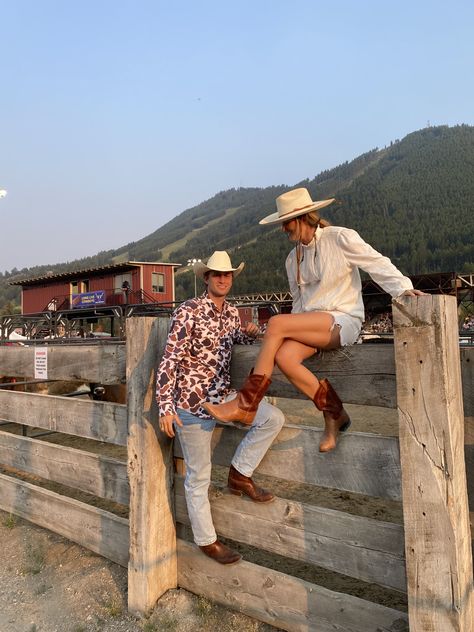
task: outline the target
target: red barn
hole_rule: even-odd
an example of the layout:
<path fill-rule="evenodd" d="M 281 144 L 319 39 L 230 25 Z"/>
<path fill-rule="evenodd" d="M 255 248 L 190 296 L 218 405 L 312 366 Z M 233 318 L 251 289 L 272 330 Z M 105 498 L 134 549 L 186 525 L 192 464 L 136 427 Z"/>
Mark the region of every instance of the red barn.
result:
<path fill-rule="evenodd" d="M 13 282 L 12 285 L 22 286 L 21 305 L 23 314 L 33 314 L 49 310 L 53 311 L 115 306 L 119 305 L 151 303 L 174 303 L 175 297 L 174 270 L 181 265 L 176 263 L 142 262 L 129 261 L 100 267 L 49 275 Z"/>

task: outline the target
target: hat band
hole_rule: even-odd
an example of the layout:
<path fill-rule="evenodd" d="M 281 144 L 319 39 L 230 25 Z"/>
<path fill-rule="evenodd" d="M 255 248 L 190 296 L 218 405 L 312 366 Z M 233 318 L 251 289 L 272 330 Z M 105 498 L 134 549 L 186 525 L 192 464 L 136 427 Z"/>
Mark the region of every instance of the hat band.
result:
<path fill-rule="evenodd" d="M 287 215 L 291 213 L 298 212 L 305 209 L 313 206 L 314 204 L 314 202 L 311 203 L 302 207 L 293 208 L 292 210 L 288 211 L 280 216 L 280 218 L 282 218 L 286 215 Z"/>

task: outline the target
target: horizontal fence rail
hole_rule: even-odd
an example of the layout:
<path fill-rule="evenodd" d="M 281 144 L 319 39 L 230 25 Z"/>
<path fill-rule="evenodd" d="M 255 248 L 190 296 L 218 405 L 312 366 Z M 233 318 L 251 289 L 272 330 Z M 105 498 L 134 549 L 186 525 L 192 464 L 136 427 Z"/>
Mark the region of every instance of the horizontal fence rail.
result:
<path fill-rule="evenodd" d="M 205 557 L 193 545 L 178 539 L 178 580 L 180 586 L 195 593 L 204 595 L 214 602 L 241 612 L 284 630 L 328 632 L 369 632 L 407 630 L 407 617 L 405 613 L 349 595 L 332 591 L 300 579 L 244 561 L 230 567 L 224 567 Z"/>
<path fill-rule="evenodd" d="M 342 512 L 278 498 L 272 504 L 263 506 L 256 503 L 246 502 L 228 493 L 220 486 L 214 485 L 211 495 L 212 513 L 217 532 L 225 537 L 254 546 L 267 551 L 320 566 L 330 570 L 401 591 L 406 591 L 403 526 L 357 516 Z M 189 525 L 182 478 L 176 476 L 176 517 L 179 522 Z"/>
<path fill-rule="evenodd" d="M 323 430 L 298 425 L 286 424 L 281 431 L 259 466 L 259 473 L 301 483 L 307 483 L 325 487 L 331 487 L 362 494 L 400 500 L 400 468 L 397 438 L 379 436 L 363 433 L 351 432 L 341 438 L 336 451 L 324 454 L 319 452 L 319 441 Z M 232 427 L 218 426 L 214 432 L 212 442 L 212 454 L 213 462 L 218 465 L 228 466 L 235 451 L 245 431 Z M 182 459 L 182 452 L 178 441 L 176 441 L 174 455 Z"/>
<path fill-rule="evenodd" d="M 47 350 L 47 375 L 50 380 L 73 380 L 106 384 L 119 384 L 125 382 L 126 349 L 124 344 L 90 345 L 84 345 L 77 346 L 60 346 L 48 345 L 21 347 L 0 346 L 0 375 L 16 377 L 29 377 L 35 375 L 35 350 L 39 348 Z"/>
<path fill-rule="evenodd" d="M 127 409 L 126 405 L 104 402 L 97 402 L 58 396 L 47 396 L 30 393 L 0 391 L 0 419 L 31 427 L 35 427 L 124 446 L 127 442 Z"/>
<path fill-rule="evenodd" d="M 129 488 L 126 467 L 126 463 L 112 458 L 89 453 L 81 450 L 0 431 L 0 464 L 64 485 L 104 498 L 123 505 L 128 505 L 129 499 Z"/>
<path fill-rule="evenodd" d="M 35 485 L 0 474 L 0 509 L 19 516 L 27 520 L 61 535 L 74 542 L 123 566 L 127 566 L 128 560 L 128 553 L 129 525 L 127 520 L 104 510 L 39 487 Z"/>

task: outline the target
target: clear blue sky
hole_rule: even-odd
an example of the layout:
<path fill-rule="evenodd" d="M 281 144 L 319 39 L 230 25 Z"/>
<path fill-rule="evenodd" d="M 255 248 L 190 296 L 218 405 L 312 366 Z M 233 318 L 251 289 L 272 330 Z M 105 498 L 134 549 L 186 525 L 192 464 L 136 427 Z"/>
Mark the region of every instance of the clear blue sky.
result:
<path fill-rule="evenodd" d="M 474 65 L 474 2 L 350 0 L 199 0 L 153 1 L 129 0 L 0 0 L 0 186 L 9 192 L 1 202 L 0 271 L 68 261 L 140 239 L 186 209 L 227 188 L 291 184 L 428 125 L 474 123 L 473 69 Z"/>

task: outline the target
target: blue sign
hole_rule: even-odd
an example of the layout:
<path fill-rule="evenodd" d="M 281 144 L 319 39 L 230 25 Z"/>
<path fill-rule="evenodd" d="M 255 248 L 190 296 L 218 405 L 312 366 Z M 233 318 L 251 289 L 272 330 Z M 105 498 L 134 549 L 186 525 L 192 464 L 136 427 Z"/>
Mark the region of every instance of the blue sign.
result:
<path fill-rule="evenodd" d="M 105 305 L 106 301 L 106 294 L 104 290 L 97 291 L 76 294 L 72 294 L 72 308 L 83 308 L 92 307 L 98 305 Z"/>

